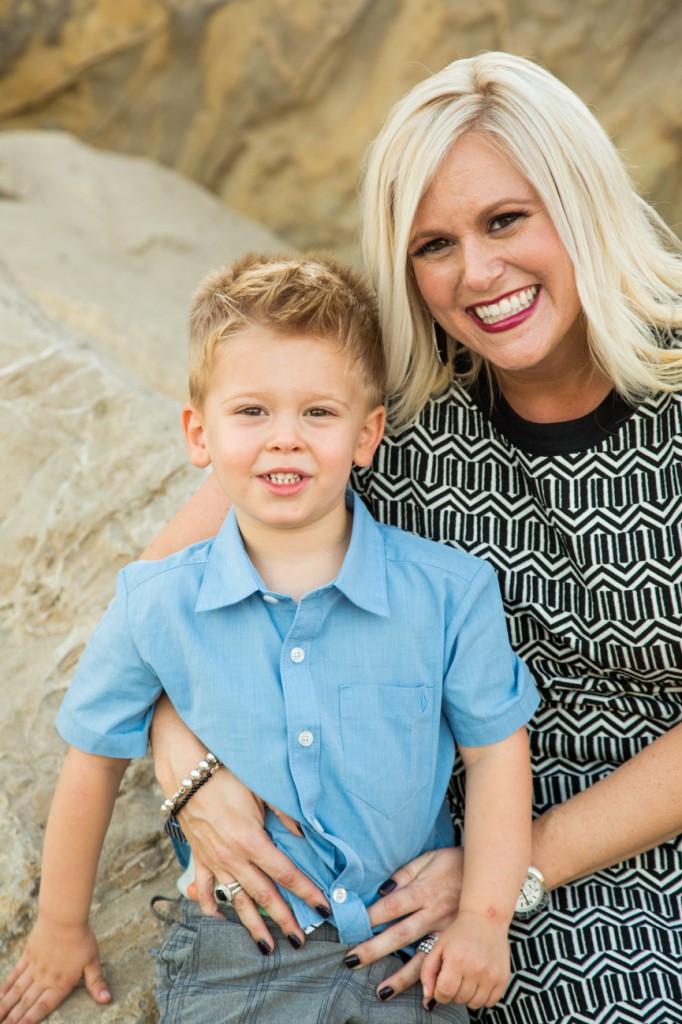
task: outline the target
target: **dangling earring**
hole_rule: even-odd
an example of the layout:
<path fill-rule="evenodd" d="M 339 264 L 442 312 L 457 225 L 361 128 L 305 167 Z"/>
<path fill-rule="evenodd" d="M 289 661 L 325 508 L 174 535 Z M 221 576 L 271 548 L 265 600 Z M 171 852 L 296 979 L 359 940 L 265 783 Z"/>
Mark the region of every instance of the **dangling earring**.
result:
<path fill-rule="evenodd" d="M 446 332 L 442 326 L 434 319 L 432 328 L 433 332 L 433 343 L 437 358 L 441 365 L 447 366 L 449 362 L 448 341 L 448 337 Z"/>

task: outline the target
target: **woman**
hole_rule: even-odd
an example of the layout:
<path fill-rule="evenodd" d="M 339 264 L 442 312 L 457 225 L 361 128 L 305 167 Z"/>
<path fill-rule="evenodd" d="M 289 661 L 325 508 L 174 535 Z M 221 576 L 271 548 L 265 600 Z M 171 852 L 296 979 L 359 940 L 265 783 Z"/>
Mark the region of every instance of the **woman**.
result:
<path fill-rule="evenodd" d="M 473 1015 L 491 1024 L 573 1021 L 682 1021 L 682 855 L 675 838 L 682 824 L 682 355 L 675 332 L 682 324 L 682 246 L 634 191 L 614 147 L 581 101 L 547 72 L 521 57 L 492 53 L 454 63 L 411 91 L 392 111 L 368 157 L 364 199 L 365 256 L 381 299 L 394 429 L 371 468 L 355 481 L 378 518 L 488 558 L 500 574 L 513 646 L 530 665 L 544 699 L 530 731 L 536 777 L 533 863 L 539 897 L 544 877 L 550 905 L 512 925 L 514 977 L 501 1004 Z M 203 865 L 197 876 L 203 907 L 210 910 L 208 875 L 243 884 L 235 903 L 255 939 L 265 926 L 248 894 L 266 905 L 277 922 L 292 926 L 268 874 L 312 902 L 320 899 L 263 838 L 257 804 L 224 772 L 188 802 L 181 820 Z M 402 920 L 352 952 L 350 967 L 361 966 L 428 933 L 437 933 L 456 911 L 459 858 L 457 850 L 425 857 L 393 875 L 372 912 L 373 924 Z M 155 746 L 160 782 L 168 791 L 203 749 L 164 707 L 156 717 Z M 149 550 L 157 555 L 216 531 L 224 511 L 210 481 Z M 422 952 L 383 983 L 382 999 L 415 982 Z M 461 804 L 457 774 L 452 789 Z"/>

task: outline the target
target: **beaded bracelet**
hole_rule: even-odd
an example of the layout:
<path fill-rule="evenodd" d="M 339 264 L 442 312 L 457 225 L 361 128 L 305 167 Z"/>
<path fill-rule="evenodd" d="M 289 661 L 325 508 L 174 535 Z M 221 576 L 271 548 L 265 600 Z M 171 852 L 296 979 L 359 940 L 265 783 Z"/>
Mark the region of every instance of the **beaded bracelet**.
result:
<path fill-rule="evenodd" d="M 165 799 L 160 809 L 161 813 L 168 817 L 175 817 L 179 811 L 202 785 L 207 781 L 223 763 L 210 752 L 207 752 L 204 759 L 200 761 L 197 767 L 190 772 L 188 777 L 182 780 L 180 787 L 171 797 Z"/>

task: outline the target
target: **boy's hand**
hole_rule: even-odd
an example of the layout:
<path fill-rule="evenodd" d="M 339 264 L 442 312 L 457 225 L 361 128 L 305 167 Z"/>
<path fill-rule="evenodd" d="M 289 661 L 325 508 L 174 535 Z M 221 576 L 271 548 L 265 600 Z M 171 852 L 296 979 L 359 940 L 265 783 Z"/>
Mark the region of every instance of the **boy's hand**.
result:
<path fill-rule="evenodd" d="M 103 977 L 96 938 L 88 926 L 80 927 L 53 926 L 39 919 L 28 939 L 26 947 L 18 963 L 7 979 L 0 994 L 0 1020 L 9 1024 L 38 1024 L 58 1007 L 84 977 L 86 987 L 96 1003 L 107 1003 L 111 1001 L 111 995 Z"/>
<path fill-rule="evenodd" d="M 423 960 L 421 975 L 425 1005 L 433 999 L 444 1004 L 454 1001 L 474 1009 L 493 1006 L 502 996 L 510 978 L 510 956 L 507 935 L 508 923 L 499 919 L 487 917 L 483 914 L 463 911 L 452 925 L 442 932 L 432 950 Z"/>

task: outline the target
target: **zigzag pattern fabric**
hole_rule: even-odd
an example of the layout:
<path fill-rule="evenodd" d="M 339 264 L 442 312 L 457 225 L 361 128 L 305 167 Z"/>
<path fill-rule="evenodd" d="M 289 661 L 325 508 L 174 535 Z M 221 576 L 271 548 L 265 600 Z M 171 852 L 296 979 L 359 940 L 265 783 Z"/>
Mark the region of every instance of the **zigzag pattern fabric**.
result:
<path fill-rule="evenodd" d="M 383 442 L 373 466 L 357 475 L 356 485 L 378 519 L 489 559 L 499 574 L 513 647 L 530 665 L 544 700 L 530 728 L 535 781 L 535 813 L 539 813 L 600 779 L 682 719 L 682 396 L 659 395 L 634 410 L 608 402 L 577 426 L 524 424 L 508 409 L 490 406 L 455 387 L 428 406 L 416 426 Z M 550 908 L 512 926 L 513 977 L 502 1004 L 471 1015 L 484 1024 L 677 1024 L 682 1021 L 682 845 L 677 839 L 639 857 L 552 892 Z M 450 789 L 456 828 L 461 831 L 462 779 L 457 769 Z"/>

